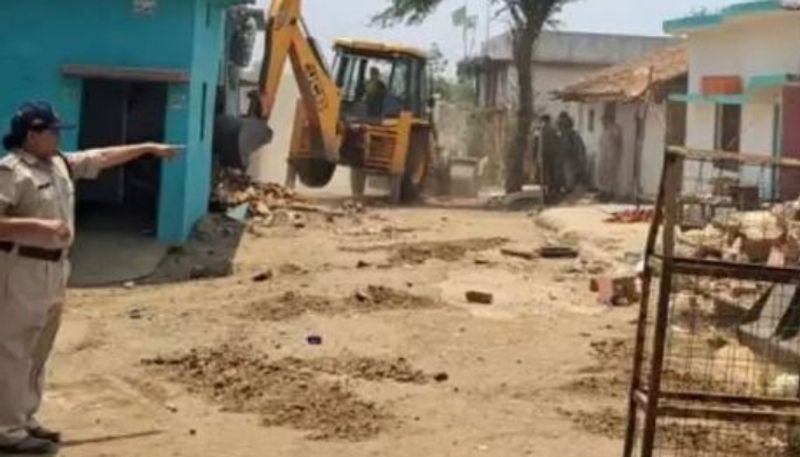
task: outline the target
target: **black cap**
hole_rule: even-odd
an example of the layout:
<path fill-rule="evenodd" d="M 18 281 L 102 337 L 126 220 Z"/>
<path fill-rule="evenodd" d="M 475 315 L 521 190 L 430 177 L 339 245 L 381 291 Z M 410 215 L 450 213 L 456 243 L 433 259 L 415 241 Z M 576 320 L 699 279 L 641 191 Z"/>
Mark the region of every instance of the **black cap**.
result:
<path fill-rule="evenodd" d="M 12 132 L 15 130 L 14 127 L 18 127 L 24 130 L 66 129 L 74 128 L 76 126 L 63 124 L 52 105 L 46 102 L 41 101 L 39 102 L 29 102 L 22 105 L 18 108 L 17 112 L 12 121 Z"/>
<path fill-rule="evenodd" d="M 6 149 L 12 149 L 20 147 L 26 136 L 29 131 L 41 131 L 49 129 L 60 130 L 76 128 L 74 125 L 64 124 L 51 104 L 43 101 L 37 102 L 28 102 L 20 105 L 10 122 L 9 133 L 5 135 L 3 142 Z"/>

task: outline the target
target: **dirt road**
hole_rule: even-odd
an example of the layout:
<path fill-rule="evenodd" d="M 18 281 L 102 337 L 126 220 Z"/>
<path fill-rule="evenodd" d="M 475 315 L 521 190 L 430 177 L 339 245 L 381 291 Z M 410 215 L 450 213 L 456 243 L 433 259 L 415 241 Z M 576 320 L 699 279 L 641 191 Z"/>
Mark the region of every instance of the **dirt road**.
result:
<path fill-rule="evenodd" d="M 538 222 L 524 214 L 448 209 L 372 209 L 334 223 L 322 219 L 248 230 L 237 245 L 233 277 L 151 286 L 73 291 L 52 365 L 44 418 L 75 442 L 60 453 L 68 457 L 265 456 L 386 457 L 449 456 L 619 456 L 619 438 L 627 379 L 626 371 L 635 310 L 601 308 L 587 288 L 591 275 L 629 267 L 645 230 L 644 226 L 602 227 L 602 213 L 592 209 L 564 210 L 543 215 Z M 525 260 L 501 255 L 500 247 L 531 250 L 553 239 L 579 242 L 581 260 Z M 463 296 L 469 289 L 494 293 L 493 305 L 469 305 Z"/>

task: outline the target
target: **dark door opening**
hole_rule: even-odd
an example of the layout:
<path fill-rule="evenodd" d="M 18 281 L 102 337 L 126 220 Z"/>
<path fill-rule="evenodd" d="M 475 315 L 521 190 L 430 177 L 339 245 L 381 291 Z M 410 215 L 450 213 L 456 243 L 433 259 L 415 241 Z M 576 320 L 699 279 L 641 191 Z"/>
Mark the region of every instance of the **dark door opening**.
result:
<path fill-rule="evenodd" d="M 782 139 L 781 140 L 782 156 L 787 158 L 800 159 L 800 116 L 800 87 L 796 86 L 788 86 L 784 88 L 783 99 Z M 781 198 L 788 201 L 797 198 L 800 193 L 800 171 L 795 169 L 783 168 L 780 171 L 780 178 L 779 182 L 781 195 Z"/>
<path fill-rule="evenodd" d="M 100 147 L 147 142 L 164 142 L 167 95 L 167 84 L 100 80 L 84 80 L 78 147 L 82 150 Z M 81 181 L 78 192 L 78 213 L 79 223 L 88 223 L 97 228 L 136 230 L 153 235 L 156 230 L 160 184 L 160 161 L 146 156 L 125 166 L 103 172 L 97 181 Z"/>

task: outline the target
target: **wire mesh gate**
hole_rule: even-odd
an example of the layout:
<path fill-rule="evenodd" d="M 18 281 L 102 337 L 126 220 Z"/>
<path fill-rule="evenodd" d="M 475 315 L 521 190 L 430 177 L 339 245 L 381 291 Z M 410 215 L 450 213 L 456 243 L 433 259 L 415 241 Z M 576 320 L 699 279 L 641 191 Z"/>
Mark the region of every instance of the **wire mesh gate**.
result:
<path fill-rule="evenodd" d="M 642 298 L 637 333 L 624 456 L 704 457 L 719 456 L 800 456 L 800 227 L 800 203 L 781 186 L 782 181 L 800 179 L 800 161 L 753 155 L 671 148 L 667 152 L 654 221 L 648 236 Z"/>

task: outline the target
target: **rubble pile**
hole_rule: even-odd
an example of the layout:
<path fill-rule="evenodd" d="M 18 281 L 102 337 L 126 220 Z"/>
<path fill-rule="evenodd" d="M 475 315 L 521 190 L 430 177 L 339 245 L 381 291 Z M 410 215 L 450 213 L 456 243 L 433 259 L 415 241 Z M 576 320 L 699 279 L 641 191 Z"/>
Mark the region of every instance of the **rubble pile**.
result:
<path fill-rule="evenodd" d="M 201 348 L 177 357 L 158 357 L 141 361 L 144 365 L 163 372 L 184 385 L 221 405 L 229 412 L 259 414 L 265 426 L 286 426 L 309 432 L 308 438 L 312 440 L 363 441 L 373 438 L 387 428 L 387 424 L 397 420 L 384 407 L 363 399 L 344 381 L 321 376 L 325 373 L 315 369 L 313 361 L 307 362 L 292 358 L 273 361 L 253 347 L 224 346 L 210 349 Z"/>
<path fill-rule="evenodd" d="M 731 212 L 716 216 L 702 229 L 680 231 L 677 236 L 679 255 L 687 257 L 715 259 L 732 262 L 766 264 L 776 267 L 784 267 L 796 265 L 800 259 L 800 201 L 782 205 L 777 205 L 768 210 L 737 212 Z"/>
<path fill-rule="evenodd" d="M 259 414 L 265 426 L 286 426 L 309 432 L 308 438 L 315 440 L 363 441 L 371 439 L 400 421 L 386 406 L 364 399 L 357 393 L 355 381 L 376 383 L 383 382 L 418 385 L 446 382 L 450 377 L 446 372 L 428 373 L 414 367 L 407 359 L 400 357 L 387 359 L 346 355 L 313 359 L 291 357 L 274 360 L 253 346 L 224 345 L 216 348 L 196 348 L 187 353 L 175 356 L 162 356 L 141 360 L 144 365 L 185 385 L 193 392 L 200 393 L 230 412 Z"/>
<path fill-rule="evenodd" d="M 399 310 L 420 310 L 436 308 L 442 306 L 441 302 L 426 296 L 417 295 L 383 286 L 371 285 L 365 288 L 354 291 L 351 296 L 339 298 L 331 298 L 314 295 L 307 295 L 291 291 L 285 293 L 278 297 L 270 297 L 256 300 L 249 305 L 242 315 L 243 318 L 264 321 L 280 321 L 293 319 L 308 313 L 327 315 L 339 315 L 353 312 L 364 313 Z"/>
<path fill-rule="evenodd" d="M 221 169 L 215 176 L 212 201 L 217 207 L 230 208 L 244 204 L 248 204 L 249 214 L 255 217 L 265 217 L 270 215 L 273 210 L 281 208 L 291 208 L 299 203 L 305 203 L 305 200 L 292 190 L 275 183 L 262 184 L 253 182 L 251 178 L 246 174 L 236 170 L 226 169 Z"/>
<path fill-rule="evenodd" d="M 480 238 L 450 241 L 409 243 L 399 244 L 391 247 L 393 252 L 389 260 L 393 265 L 420 265 L 432 259 L 436 259 L 448 262 L 456 262 L 462 259 L 470 252 L 481 252 L 497 248 L 508 243 L 509 239 L 500 237 Z"/>

